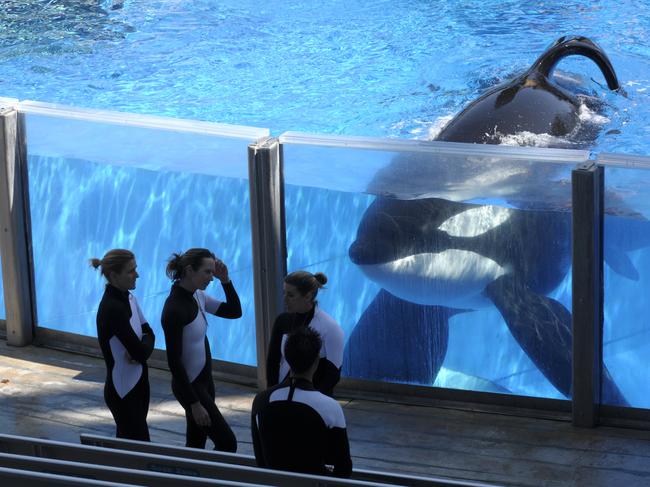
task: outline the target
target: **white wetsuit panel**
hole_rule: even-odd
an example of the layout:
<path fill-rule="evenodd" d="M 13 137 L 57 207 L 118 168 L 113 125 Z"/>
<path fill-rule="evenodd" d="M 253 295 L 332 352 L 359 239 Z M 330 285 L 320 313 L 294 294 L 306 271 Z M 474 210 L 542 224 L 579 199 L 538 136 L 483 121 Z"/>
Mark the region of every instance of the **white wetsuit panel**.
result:
<path fill-rule="evenodd" d="M 321 417 L 328 428 L 338 427 L 339 428 L 345 428 L 346 424 L 344 414 L 342 408 L 336 400 L 315 390 L 305 390 L 295 387 L 292 401 L 306 404 L 316 411 Z M 274 391 L 269 398 L 269 403 L 276 401 L 283 401 L 288 399 L 290 387 L 283 387 Z"/>
<path fill-rule="evenodd" d="M 205 339 L 207 328 L 207 324 L 206 311 L 214 314 L 222 302 L 206 294 L 202 290 L 198 290 L 193 294 L 198 306 L 197 315 L 192 322 L 183 327 L 183 346 L 182 361 L 186 371 L 189 381 L 193 382 L 205 366 L 206 359 L 205 346 Z"/>
<path fill-rule="evenodd" d="M 120 398 L 124 398 L 128 393 L 138 382 L 142 374 L 142 365 L 138 362 L 132 360 L 124 346 L 117 336 L 113 336 L 109 341 L 110 348 L 114 361 L 114 366 L 112 372 L 112 380 L 115 389 Z M 138 339 L 142 339 L 142 325 L 146 321 L 134 295 L 129 294 L 129 302 L 131 310 L 130 324 Z"/>
<path fill-rule="evenodd" d="M 344 332 L 338 323 L 329 315 L 317 306 L 313 317 L 308 327 L 319 333 L 322 343 L 319 356 L 328 360 L 338 368 L 342 367 L 344 344 Z M 285 333 L 282 338 L 281 347 L 281 355 L 278 381 L 281 382 L 290 373 L 290 368 L 285 358 L 284 350 L 286 341 L 288 336 Z"/>

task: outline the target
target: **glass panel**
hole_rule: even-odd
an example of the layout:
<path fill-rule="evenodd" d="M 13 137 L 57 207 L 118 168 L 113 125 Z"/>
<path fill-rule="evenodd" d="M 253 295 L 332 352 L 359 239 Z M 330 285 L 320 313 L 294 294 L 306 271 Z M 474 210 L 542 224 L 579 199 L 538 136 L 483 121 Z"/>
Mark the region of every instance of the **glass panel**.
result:
<path fill-rule="evenodd" d="M 6 319 L 6 313 L 4 297 L 4 287 L 2 277 L 2 268 L 0 264 L 0 319 Z M 0 97 L 0 109 L 8 107 L 12 107 L 17 106 L 18 100 L 12 98 L 8 98 Z"/>
<path fill-rule="evenodd" d="M 650 363 L 648 359 L 650 352 L 650 331 L 647 318 L 650 314 L 650 300 L 648 294 L 650 281 L 650 158 L 604 154 L 598 158 L 600 163 L 605 165 L 604 274 L 605 283 L 604 302 L 603 359 L 609 372 L 625 397 L 629 406 L 640 408 L 650 408 Z M 604 397 L 603 402 L 610 405 L 614 402 Z"/>
<path fill-rule="evenodd" d="M 329 277 L 328 286 L 318 294 L 319 305 L 342 325 L 347 336 L 343 373 L 353 377 L 454 388 L 564 399 L 570 390 L 570 339 L 571 275 L 570 269 L 571 169 L 588 158 L 587 152 L 371 139 L 314 137 L 292 133 L 279 137 L 283 145 L 287 223 L 288 270 L 322 271 Z M 554 318 L 561 327 L 543 326 Z"/>
<path fill-rule="evenodd" d="M 100 257 L 109 249 L 118 247 L 132 249 L 136 255 L 140 277 L 135 291 L 144 313 L 157 335 L 156 348 L 164 348 L 164 337 L 160 324 L 161 310 L 170 288 L 170 281 L 165 275 L 165 264 L 171 254 L 192 247 L 210 247 L 229 267 L 233 282 L 241 297 L 244 315 L 241 320 L 229 321 L 211 318 L 208 331 L 214 358 L 252 365 L 256 363 L 252 265 L 247 173 L 247 145 L 268 134 L 268 130 L 171 120 L 161 118 L 57 108 L 49 105 L 27 103 L 20 106 L 26 115 L 29 156 L 28 160 L 38 325 L 96 337 L 95 314 L 104 289 L 103 278 L 88 265 L 89 257 Z M 207 289 L 218 298 L 224 298 L 220 286 L 214 283 Z"/>

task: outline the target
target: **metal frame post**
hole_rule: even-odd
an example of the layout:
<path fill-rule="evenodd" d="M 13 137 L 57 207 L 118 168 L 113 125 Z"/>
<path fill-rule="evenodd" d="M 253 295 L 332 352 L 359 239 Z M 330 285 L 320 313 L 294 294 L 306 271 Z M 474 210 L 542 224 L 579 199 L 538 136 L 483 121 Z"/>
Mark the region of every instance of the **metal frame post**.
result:
<path fill-rule="evenodd" d="M 286 274 L 287 264 L 285 213 L 284 202 L 284 184 L 279 142 L 275 139 L 267 139 L 259 143 L 250 145 L 248 149 L 253 261 L 256 328 L 257 366 L 258 386 L 266 389 L 266 364 L 267 350 L 274 320 L 283 307 L 282 280 Z"/>
<path fill-rule="evenodd" d="M 32 342 L 34 335 L 35 312 L 33 294 L 33 275 L 27 169 L 27 154 L 25 142 L 24 115 L 20 114 L 13 108 L 0 109 L 0 222 L 2 229 L 0 240 L 5 304 L 7 341 L 9 345 L 23 346 Z"/>
<path fill-rule="evenodd" d="M 604 283 L 603 278 L 603 221 L 604 199 L 604 172 L 602 167 L 590 161 L 572 171 L 572 202 L 573 206 L 572 233 L 572 255 L 573 269 L 572 296 L 573 370 L 572 418 L 574 426 L 591 427 L 597 425 L 601 397 L 602 343 Z"/>

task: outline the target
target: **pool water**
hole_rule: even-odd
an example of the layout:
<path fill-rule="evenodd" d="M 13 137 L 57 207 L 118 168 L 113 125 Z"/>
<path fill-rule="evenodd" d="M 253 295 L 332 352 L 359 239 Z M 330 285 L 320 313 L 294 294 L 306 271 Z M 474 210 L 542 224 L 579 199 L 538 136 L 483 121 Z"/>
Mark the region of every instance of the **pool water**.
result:
<path fill-rule="evenodd" d="M 588 60 L 568 57 L 557 68 L 583 80 L 587 91 L 605 98 L 608 131 L 619 130 L 619 134 L 602 134 L 593 149 L 647 154 L 643 140 L 648 138 L 650 111 L 650 4 L 644 1 L 560 1 L 532 2 L 486 0 L 482 2 L 396 0 L 308 2 L 181 0 L 124 0 L 122 9 L 110 10 L 111 1 L 53 0 L 49 1 L 5 0 L 0 11 L 0 93 L 4 96 L 80 106 L 265 127 L 277 134 L 289 130 L 334 134 L 427 138 L 432 130 L 487 88 L 527 68 L 552 41 L 562 35 L 584 35 L 596 41 L 608 54 L 628 97 L 608 94 L 598 69 Z"/>
<path fill-rule="evenodd" d="M 597 112 L 584 111 L 584 122 L 599 129 L 591 151 L 650 155 L 650 4 L 644 1 L 548 2 L 494 1 L 349 1 L 313 2 L 133 0 L 123 1 L 60 0 L 42 1 L 5 0 L 0 7 L 0 96 L 60 103 L 67 105 L 265 127 L 275 136 L 289 130 L 329 134 L 431 139 L 450 118 L 484 90 L 525 70 L 559 35 L 584 35 L 596 41 L 609 56 L 625 93 L 609 93 L 598 69 L 588 60 L 571 56 L 559 63 L 556 80 L 583 95 L 604 101 Z M 155 327 L 169 283 L 161 272 L 170 252 L 201 244 L 215 249 L 229 264 L 244 304 L 245 318 L 233 326 L 216 319 L 210 339 L 217 358 L 254 365 L 255 356 L 247 181 L 231 178 L 95 165 L 91 162 L 42 157 L 30 157 L 30 185 L 39 324 L 94 335 L 94 310 L 101 294 L 101 280 L 84 267 L 86 259 L 116 245 L 135 249 L 142 277 L 137 292 L 146 315 Z M 329 274 L 330 286 L 320 297 L 320 304 L 340 322 L 348 335 L 380 289 L 349 261 L 348 248 L 373 195 L 313 187 L 311 179 L 293 180 L 287 188 L 287 225 L 290 269 L 304 268 Z M 454 316 L 449 322 L 449 346 L 435 385 L 563 398 L 535 367 L 511 335 L 495 308 Z M 637 319 L 650 311 L 644 291 L 650 274 L 650 250 L 643 247 L 628 255 L 639 276 L 607 271 L 605 360 L 631 405 L 649 407 L 647 353 L 650 342 L 646 325 Z M 69 266 L 48 266 L 52 255 L 63 255 L 77 266 L 68 292 L 79 298 L 62 310 L 56 289 Z M 516 145 L 571 145 L 572 141 L 517 134 L 501 142 Z M 570 307 L 570 272 L 551 296 Z M 625 192 L 629 174 L 615 174 L 617 194 Z M 649 176 L 641 170 L 631 179 L 646 182 Z M 650 208 L 638 207 L 638 211 L 650 219 Z"/>

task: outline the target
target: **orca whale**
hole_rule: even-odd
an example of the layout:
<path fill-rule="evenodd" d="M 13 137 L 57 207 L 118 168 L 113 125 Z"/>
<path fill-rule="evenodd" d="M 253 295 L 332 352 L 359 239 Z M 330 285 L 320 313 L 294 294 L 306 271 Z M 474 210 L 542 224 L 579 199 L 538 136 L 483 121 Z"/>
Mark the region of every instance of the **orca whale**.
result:
<path fill-rule="evenodd" d="M 566 397 L 571 396 L 571 314 L 562 304 L 548 296 L 564 279 L 570 266 L 571 213 L 567 211 L 510 208 L 489 204 L 475 204 L 425 196 L 417 199 L 401 199 L 379 195 L 366 211 L 359 225 L 356 238 L 349 250 L 349 257 L 369 279 L 383 287 L 360 318 L 347 341 L 343 373 L 353 377 L 425 384 L 433 383 L 443 363 L 447 349 L 449 318 L 455 314 L 492 306 L 497 308 L 514 338 L 546 378 Z M 580 100 L 549 79 L 553 69 L 567 55 L 586 55 L 599 66 L 610 89 L 617 90 L 619 84 L 611 64 L 602 50 L 584 36 L 559 39 L 521 76 L 484 94 L 461 111 L 439 134 L 437 140 L 494 144 L 500 141 L 493 135 L 527 132 L 560 136 L 572 135 L 579 123 Z M 626 400 L 604 366 L 602 398 L 607 404 L 626 404 Z M 381 185 L 374 181 L 375 187 L 390 187 L 391 171 L 400 182 L 407 162 L 398 158 L 380 173 Z M 624 256 L 620 266 L 633 275 Z M 408 174 L 417 181 L 417 174 Z"/>
<path fill-rule="evenodd" d="M 587 37 L 561 37 L 552 44 L 532 65 L 527 71 L 510 81 L 492 88 L 470 103 L 443 128 L 435 139 L 443 141 L 494 144 L 499 143 L 500 135 L 527 132 L 534 134 L 547 134 L 557 137 L 569 135 L 579 127 L 581 100 L 576 96 L 553 81 L 551 76 L 556 65 L 565 57 L 575 55 L 584 56 L 594 61 L 600 69 L 610 90 L 620 90 L 620 84 L 610 61 L 602 49 Z"/>
<path fill-rule="evenodd" d="M 500 311 L 512 335 L 537 367 L 560 392 L 568 397 L 571 392 L 571 313 L 560 303 L 545 295 L 555 289 L 565 277 L 570 265 L 571 214 L 567 212 L 523 210 L 498 206 L 462 203 L 433 198 L 406 200 L 378 197 L 366 211 L 359 225 L 356 239 L 349 249 L 349 256 L 365 275 L 383 288 L 368 308 L 351 334 L 346 352 L 346 372 L 357 377 L 402 380 L 408 377 L 412 382 L 432 383 L 444 359 L 449 317 L 457 313 L 494 306 Z M 603 396 L 609 404 L 625 404 L 625 399 L 604 367 Z M 372 349 L 372 355 L 357 352 L 367 347 Z M 402 353 L 396 350 L 397 345 L 403 347 Z"/>

